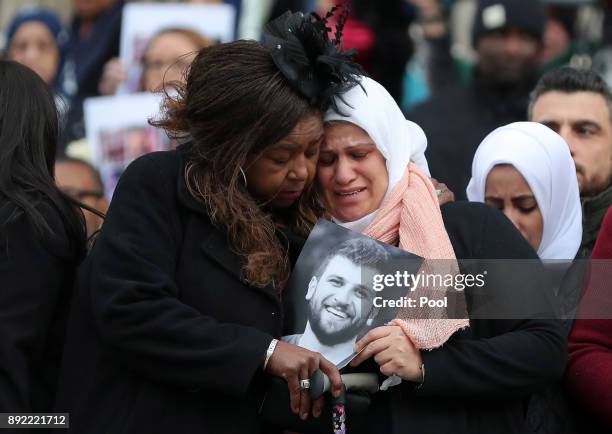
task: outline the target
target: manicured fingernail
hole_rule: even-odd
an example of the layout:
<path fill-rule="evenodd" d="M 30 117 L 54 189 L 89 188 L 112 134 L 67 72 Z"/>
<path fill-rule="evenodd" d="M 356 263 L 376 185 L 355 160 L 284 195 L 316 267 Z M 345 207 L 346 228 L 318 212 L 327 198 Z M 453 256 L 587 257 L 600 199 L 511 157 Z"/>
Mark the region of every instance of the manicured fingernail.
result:
<path fill-rule="evenodd" d="M 306 413 L 302 413 L 301 415 L 301 419 L 304 420 L 306 420 L 308 416 L 308 414 Z"/>

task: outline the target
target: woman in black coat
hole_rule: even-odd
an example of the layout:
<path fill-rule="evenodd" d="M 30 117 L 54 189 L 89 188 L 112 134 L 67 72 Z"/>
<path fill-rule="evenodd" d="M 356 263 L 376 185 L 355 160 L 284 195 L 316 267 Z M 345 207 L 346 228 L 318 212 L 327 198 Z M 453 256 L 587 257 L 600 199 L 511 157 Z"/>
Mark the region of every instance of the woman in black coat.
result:
<path fill-rule="evenodd" d="M 291 234 L 305 235 L 314 221 L 311 187 L 323 133 L 321 112 L 331 94 L 349 85 L 349 77 L 333 69 L 337 65 L 350 66 L 344 58 L 333 67 L 307 75 L 320 83 L 290 82 L 286 75 L 287 56 L 272 57 L 286 43 L 281 38 L 269 49 L 253 41 L 238 41 L 203 49 L 195 59 L 177 98 L 167 97 L 164 118 L 154 123 L 176 135 L 187 134 L 191 140 L 174 151 L 150 154 L 137 160 L 124 173 L 118 185 L 101 234 L 81 271 L 70 324 L 58 409 L 71 412 L 71 430 L 76 433 L 258 433 L 262 428 L 258 415 L 268 377 L 277 376 L 287 380 L 293 411 L 308 418 L 310 402 L 301 384 L 317 367 L 331 375 L 336 394 L 340 388 L 340 375 L 334 366 L 320 355 L 276 340 L 282 334 L 281 294 L 289 273 L 289 255 Z M 297 14 L 280 17 L 279 30 L 292 32 L 300 42 L 300 30 L 312 25 L 312 21 Z M 324 27 L 308 28 L 327 47 L 327 54 L 337 53 Z M 316 59 L 322 46 L 311 45 L 309 56 Z M 322 401 L 313 404 L 312 414 L 320 414 Z"/>
<path fill-rule="evenodd" d="M 67 311 L 76 268 L 85 251 L 86 235 L 83 215 L 54 184 L 54 161 L 58 138 L 58 118 L 53 96 L 48 87 L 32 70 L 18 63 L 0 60 L 0 364 L 0 412 L 52 412 L 56 392 Z"/>

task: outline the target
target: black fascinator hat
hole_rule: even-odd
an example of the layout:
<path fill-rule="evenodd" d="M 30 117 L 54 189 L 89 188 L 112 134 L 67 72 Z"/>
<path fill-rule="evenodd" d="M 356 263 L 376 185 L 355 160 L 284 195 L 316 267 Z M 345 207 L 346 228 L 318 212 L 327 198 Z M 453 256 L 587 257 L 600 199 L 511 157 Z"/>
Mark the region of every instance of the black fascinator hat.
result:
<path fill-rule="evenodd" d="M 329 36 L 328 20 L 333 16 L 340 6 L 336 5 L 323 18 L 314 13 L 306 15 L 300 12 L 296 13 L 286 12 L 266 25 L 263 34 L 263 45 L 269 49 L 275 64 L 293 88 L 308 99 L 310 103 L 325 110 L 331 106 L 338 112 L 334 99 L 359 84 L 359 76 L 363 75 L 362 68 L 351 60 L 356 50 L 342 52 L 341 46 L 342 31 L 349 11 L 348 6 L 344 5 L 332 40 Z"/>

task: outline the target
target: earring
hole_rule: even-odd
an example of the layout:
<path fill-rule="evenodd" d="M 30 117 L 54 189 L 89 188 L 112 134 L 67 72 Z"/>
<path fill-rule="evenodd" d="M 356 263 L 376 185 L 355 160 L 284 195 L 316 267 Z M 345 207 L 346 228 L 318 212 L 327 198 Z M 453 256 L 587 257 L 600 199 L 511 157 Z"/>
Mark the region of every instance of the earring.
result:
<path fill-rule="evenodd" d="M 239 167 L 240 172 L 242 175 L 244 183 L 244 186 L 246 189 L 247 185 L 247 180 L 244 170 L 243 171 L 242 167 Z"/>

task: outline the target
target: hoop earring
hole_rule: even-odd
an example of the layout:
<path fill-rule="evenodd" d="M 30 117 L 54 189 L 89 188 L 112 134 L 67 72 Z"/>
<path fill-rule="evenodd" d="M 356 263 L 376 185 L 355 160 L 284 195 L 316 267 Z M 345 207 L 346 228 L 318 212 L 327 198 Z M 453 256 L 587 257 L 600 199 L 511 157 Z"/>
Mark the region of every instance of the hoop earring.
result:
<path fill-rule="evenodd" d="M 240 172 L 243 178 L 244 184 L 245 189 L 247 186 L 248 185 L 246 176 L 244 170 L 243 171 L 242 167 L 239 167 Z"/>

